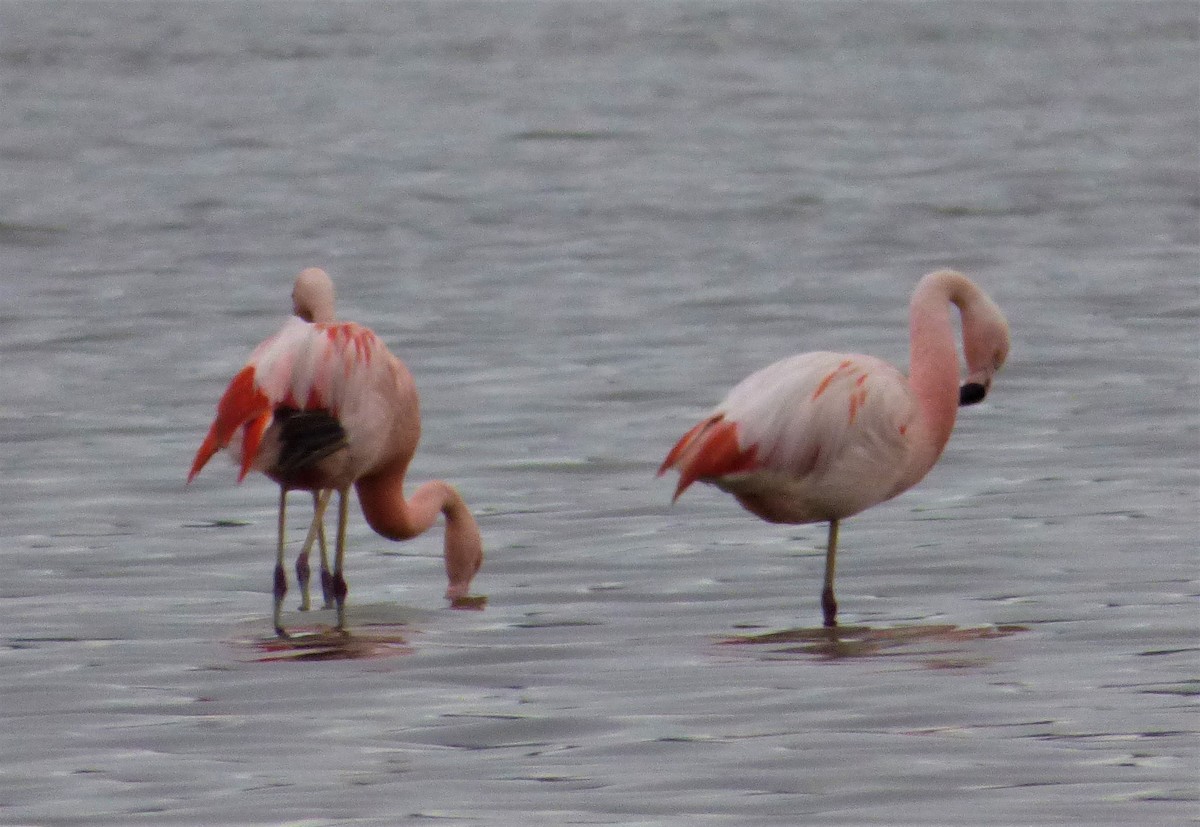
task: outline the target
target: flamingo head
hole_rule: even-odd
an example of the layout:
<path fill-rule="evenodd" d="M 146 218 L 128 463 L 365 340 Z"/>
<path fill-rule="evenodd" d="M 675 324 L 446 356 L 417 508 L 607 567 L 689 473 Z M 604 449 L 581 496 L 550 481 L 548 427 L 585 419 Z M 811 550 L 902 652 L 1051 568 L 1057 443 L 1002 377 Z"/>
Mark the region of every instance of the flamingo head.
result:
<path fill-rule="evenodd" d="M 335 301 L 332 281 L 324 271 L 318 268 L 307 268 L 297 276 L 292 294 L 294 314 L 308 322 L 327 323 L 333 322 Z"/>
<path fill-rule="evenodd" d="M 998 306 L 981 291 L 974 301 L 963 311 L 963 341 L 968 374 L 960 389 L 959 405 L 964 406 L 978 403 L 984 399 L 989 391 L 993 377 L 1001 369 L 1008 357 L 1010 346 L 1009 326 Z"/>

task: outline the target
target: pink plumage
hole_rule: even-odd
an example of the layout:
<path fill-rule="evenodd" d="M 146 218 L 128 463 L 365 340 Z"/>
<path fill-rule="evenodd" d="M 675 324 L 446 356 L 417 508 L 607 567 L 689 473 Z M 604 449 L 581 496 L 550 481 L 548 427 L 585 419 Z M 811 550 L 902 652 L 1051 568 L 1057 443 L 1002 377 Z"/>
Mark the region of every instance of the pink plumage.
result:
<path fill-rule="evenodd" d="M 372 440 L 380 422 L 355 403 L 372 388 L 392 383 L 397 366 L 389 363 L 391 355 L 372 331 L 353 323 L 314 324 L 293 317 L 275 334 L 260 344 L 227 388 L 218 405 L 217 414 L 188 474 L 189 483 L 218 450 L 236 446 L 242 479 L 251 470 L 260 470 L 280 482 L 274 468 L 278 445 L 263 447 L 262 438 L 271 423 L 273 412 L 279 408 L 329 411 L 343 426 L 350 441 L 356 444 Z M 349 479 L 329 478 L 325 487 L 338 488 L 350 482 L 370 463 L 352 463 L 340 477 L 350 474 Z"/>
<path fill-rule="evenodd" d="M 785 358 L 748 376 L 728 393 L 723 401 L 674 445 L 659 470 L 660 475 L 673 468 L 680 472 L 676 498 L 697 479 L 733 494 L 743 507 L 767 521 L 782 523 L 830 522 L 822 603 L 827 627 L 837 624 L 833 586 L 838 522 L 911 488 L 934 466 L 952 432 L 957 406 L 981 400 L 1009 353 L 1008 325 L 996 304 L 968 278 L 952 271 L 940 271 L 924 277 L 915 289 L 910 306 L 910 377 L 874 356 L 816 351 Z M 954 304 L 961 312 L 968 376 L 962 391 L 949 307 Z"/>
<path fill-rule="evenodd" d="M 348 489 L 355 486 L 366 520 L 376 532 L 390 539 L 407 539 L 425 532 L 441 513 L 446 516 L 445 563 L 450 584 L 446 596 L 455 602 L 466 599 L 471 580 L 482 562 L 482 544 L 476 522 L 456 489 L 441 480 L 424 484 L 406 501 L 403 491 L 404 477 L 420 437 L 419 397 L 409 371 L 370 329 L 351 322 L 333 322 L 333 284 L 324 272 L 313 268 L 301 272 L 292 295 L 296 315 L 254 350 L 245 366 L 234 376 L 218 404 L 217 414 L 193 461 L 187 480 L 192 481 L 219 449 L 232 451 L 240 467 L 239 481 L 251 470 L 260 471 L 281 485 L 275 590 L 275 628 L 282 637 L 281 603 L 287 587 L 283 566 L 286 495 L 289 490 L 313 491 L 315 511 L 308 537 L 295 565 L 303 593 L 301 609 L 308 608 L 308 554 L 315 538 L 321 537 L 322 579 L 327 606 L 336 601 L 339 629 L 344 628 L 345 581 L 342 573 Z M 339 491 L 339 521 L 335 569 L 329 573 L 323 538 L 323 512 L 333 490 Z"/>

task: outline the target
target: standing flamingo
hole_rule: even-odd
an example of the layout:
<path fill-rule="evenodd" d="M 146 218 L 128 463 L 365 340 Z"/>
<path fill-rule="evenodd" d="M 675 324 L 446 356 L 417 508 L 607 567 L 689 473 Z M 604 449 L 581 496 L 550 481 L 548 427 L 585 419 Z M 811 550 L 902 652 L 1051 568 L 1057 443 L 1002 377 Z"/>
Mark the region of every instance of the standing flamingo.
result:
<path fill-rule="evenodd" d="M 196 455 L 187 479 L 190 483 L 218 450 L 228 447 L 240 463 L 239 482 L 252 470 L 259 470 L 281 485 L 273 617 L 276 634 L 287 637 L 280 618 L 287 587 L 284 559 L 285 498 L 289 489 L 314 491 L 314 516 L 301 554 L 305 559 L 316 535 L 323 531 L 323 514 L 334 489 L 339 493 L 339 514 L 334 566 L 329 585 L 337 610 L 337 629 L 344 630 L 347 587 L 343 572 L 349 487 L 354 484 L 364 516 L 372 529 L 389 540 L 411 539 L 430 529 L 440 512 L 445 516 L 444 560 L 449 583 L 446 597 L 454 602 L 465 598 L 483 557 L 480 531 L 466 503 L 454 487 L 441 480 L 424 483 L 406 501 L 403 491 L 405 474 L 420 438 L 419 398 L 410 372 L 369 329 L 350 322 L 333 323 L 333 286 L 325 272 L 311 267 L 298 276 L 293 294 L 295 316 L 253 351 L 248 362 L 230 383 L 217 406 L 217 415 Z"/>
<path fill-rule="evenodd" d="M 722 402 L 674 445 L 657 473 L 679 469 L 675 500 L 697 479 L 733 494 L 744 508 L 762 519 L 776 523 L 829 522 L 822 601 L 825 627 L 836 626 L 837 604 L 833 592 L 839 522 L 912 487 L 924 477 L 938 459 L 953 429 L 957 407 L 982 401 L 1009 351 L 1009 327 L 998 305 L 963 274 L 945 269 L 922 277 L 910 301 L 910 375 L 906 378 L 897 368 L 878 358 L 856 354 L 813 352 L 788 357 L 750 375 L 732 389 Z M 968 377 L 961 389 L 950 303 L 959 308 Z"/>

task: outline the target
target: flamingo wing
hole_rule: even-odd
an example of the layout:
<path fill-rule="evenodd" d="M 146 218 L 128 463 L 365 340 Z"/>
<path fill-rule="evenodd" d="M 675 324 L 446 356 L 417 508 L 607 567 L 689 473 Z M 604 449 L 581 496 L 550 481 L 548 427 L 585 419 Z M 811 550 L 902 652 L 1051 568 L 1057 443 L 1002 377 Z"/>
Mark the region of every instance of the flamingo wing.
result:
<path fill-rule="evenodd" d="M 744 505 L 763 516 L 793 523 L 847 515 L 887 498 L 896 478 L 901 474 L 909 450 L 911 426 L 916 415 L 916 403 L 903 375 L 888 363 L 868 356 L 820 352 L 787 357 L 753 374 L 735 386 L 705 420 L 684 435 L 668 455 L 659 473 L 674 467 L 681 471 L 676 498 L 696 480 L 709 481 L 739 496 Z M 765 504 L 765 498 L 777 501 L 774 505 Z"/>
<path fill-rule="evenodd" d="M 191 481 L 218 450 L 226 448 L 241 435 L 239 481 L 252 471 L 263 434 L 273 421 L 275 409 L 285 408 L 295 411 L 324 411 L 337 420 L 342 420 L 344 410 L 361 408 L 365 389 L 376 388 L 393 376 L 394 358 L 372 330 L 353 323 L 315 324 L 291 317 L 278 332 L 260 344 L 229 385 L 218 404 L 216 416 L 195 457 L 187 480 Z M 353 439 L 350 426 L 346 428 L 348 438 Z"/>

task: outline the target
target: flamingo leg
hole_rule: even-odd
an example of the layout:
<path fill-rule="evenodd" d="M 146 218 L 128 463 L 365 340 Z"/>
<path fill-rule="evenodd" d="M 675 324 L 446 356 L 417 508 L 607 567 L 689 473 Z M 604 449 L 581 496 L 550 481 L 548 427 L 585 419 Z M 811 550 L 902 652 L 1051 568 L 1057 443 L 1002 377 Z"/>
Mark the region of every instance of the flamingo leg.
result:
<path fill-rule="evenodd" d="M 301 591 L 301 601 L 299 607 L 299 611 L 308 611 L 310 607 L 310 592 L 309 588 L 311 573 L 307 551 L 303 550 L 296 556 L 295 567 L 298 585 Z M 314 493 L 314 515 L 316 506 L 315 491 Z"/>
<path fill-rule="evenodd" d="M 837 603 L 834 594 L 834 584 L 836 564 L 836 552 L 839 522 L 836 518 L 829 521 L 829 529 L 826 553 L 824 583 L 821 598 L 824 620 L 824 626 L 832 628 L 836 626 Z"/>
<path fill-rule="evenodd" d="M 333 581 L 330 568 L 324 523 L 322 519 L 319 532 L 320 559 L 321 563 L 320 572 L 323 601 L 323 608 L 328 609 L 333 608 L 334 604 L 333 589 Z M 317 492 L 314 492 L 314 510 L 318 499 Z"/>
<path fill-rule="evenodd" d="M 315 490 L 311 493 L 313 498 L 314 519 L 317 529 L 317 541 L 319 545 L 321 560 L 321 580 L 324 599 L 324 608 L 332 608 L 332 603 L 329 592 L 329 570 L 326 537 L 323 520 L 317 518 L 316 514 L 319 506 L 319 492 Z M 299 611 L 308 611 L 311 606 L 309 585 L 311 577 L 311 571 L 309 563 L 309 556 L 311 549 L 311 543 L 305 545 L 296 558 L 295 566 L 297 577 L 301 590 L 301 602 L 299 606 Z"/>
<path fill-rule="evenodd" d="M 275 577 L 274 623 L 276 632 L 280 637 L 287 637 L 281 623 L 282 602 L 287 590 L 286 577 L 284 566 L 284 508 L 285 494 L 281 494 L 280 521 L 280 535 Z M 306 560 L 318 535 L 322 529 L 325 509 L 332 491 L 324 490 L 314 505 L 314 516 L 300 554 Z"/>
<path fill-rule="evenodd" d="M 348 591 L 348 586 L 344 577 L 344 560 L 346 529 L 348 514 L 348 490 L 341 490 L 339 494 L 339 509 L 334 569 L 331 580 L 331 585 L 337 611 L 337 623 L 336 628 L 340 631 L 345 631 L 345 604 Z"/>
<path fill-rule="evenodd" d="M 282 602 L 287 590 L 287 580 L 284 566 L 285 548 L 286 504 L 287 489 L 281 486 L 278 513 L 277 536 L 277 557 L 274 572 L 273 599 L 274 597 L 273 620 L 276 634 L 280 637 L 288 637 L 282 626 L 281 619 Z"/>

